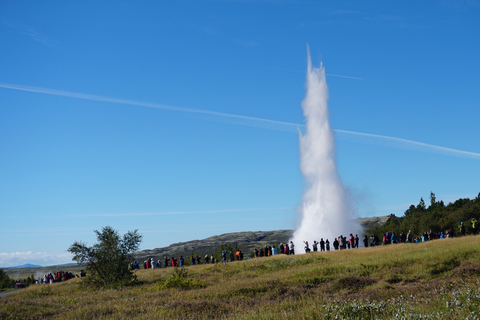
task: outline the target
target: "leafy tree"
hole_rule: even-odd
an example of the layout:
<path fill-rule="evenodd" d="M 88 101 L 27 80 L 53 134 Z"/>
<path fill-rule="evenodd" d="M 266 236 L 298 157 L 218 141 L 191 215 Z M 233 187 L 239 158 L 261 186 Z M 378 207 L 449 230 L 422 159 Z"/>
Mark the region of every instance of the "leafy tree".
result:
<path fill-rule="evenodd" d="M 11 279 L 10 278 L 3 269 L 0 269 L 0 289 L 11 288 L 13 288 L 15 285 L 15 281 Z"/>
<path fill-rule="evenodd" d="M 86 283 L 99 287 L 118 287 L 130 284 L 136 281 L 136 276 L 130 269 L 130 265 L 134 260 L 132 254 L 138 250 L 142 237 L 136 230 L 127 232 L 122 239 L 117 231 L 108 226 L 103 228 L 101 232 L 95 230 L 97 237 L 98 243 L 91 247 L 82 242 L 76 242 L 69 247 L 68 251 L 74 254 L 73 260 L 77 261 L 78 264 L 85 265 L 87 272 Z"/>

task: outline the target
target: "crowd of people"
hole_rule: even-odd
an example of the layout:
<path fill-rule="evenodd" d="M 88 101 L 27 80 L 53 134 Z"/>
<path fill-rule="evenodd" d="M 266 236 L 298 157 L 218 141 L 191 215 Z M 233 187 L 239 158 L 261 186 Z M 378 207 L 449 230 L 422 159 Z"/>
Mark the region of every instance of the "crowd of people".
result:
<path fill-rule="evenodd" d="M 143 262 L 143 269 L 155 269 L 166 268 L 170 266 L 175 267 L 180 266 L 185 266 L 186 262 L 182 255 L 177 258 L 173 257 L 170 258 L 164 255 L 163 263 L 159 258 L 156 262 L 154 258 L 149 258 Z M 211 255 L 206 254 L 203 258 L 200 255 L 192 253 L 190 257 L 190 265 L 213 264 L 218 263 L 218 259 Z M 231 261 L 238 261 L 243 260 L 244 255 L 240 249 L 235 252 L 231 251 L 229 257 Z M 136 260 L 131 267 L 134 271 L 140 269 L 140 263 Z M 227 263 L 227 251 L 223 249 L 222 254 L 222 261 Z"/>
<path fill-rule="evenodd" d="M 70 272 L 62 271 L 57 271 L 56 273 L 52 273 L 46 274 L 41 278 L 41 282 L 45 284 L 51 284 L 55 282 L 67 281 L 68 280 L 76 277 L 74 273 Z M 81 272 L 83 277 L 84 275 L 85 277 L 83 270 Z"/>
<path fill-rule="evenodd" d="M 416 236 L 410 231 L 407 233 L 402 232 L 398 235 L 392 232 L 388 232 L 382 235 L 382 239 L 373 233 L 371 236 L 365 235 L 363 239 L 363 247 L 368 247 L 377 246 L 381 244 L 385 245 L 403 243 L 416 243 L 439 239 L 443 239 L 453 237 L 453 232 L 450 228 L 442 232 L 425 231 L 422 235 Z M 307 240 L 303 241 L 305 253 L 323 251 L 351 249 L 359 248 L 360 239 L 358 235 L 351 233 L 348 237 L 341 235 L 334 239 L 332 243 L 328 239 L 320 238 L 320 241 L 315 240 L 310 244 Z M 251 257 L 267 257 L 280 254 L 291 255 L 295 255 L 295 245 L 292 240 L 288 242 L 272 246 L 266 245 L 262 248 L 255 248 Z M 169 266 L 185 266 L 185 261 L 182 255 L 178 258 L 165 256 L 163 261 L 150 258 L 144 261 L 143 268 L 148 269 L 165 268 Z M 221 260 L 223 263 L 244 260 L 244 253 L 240 250 L 221 251 Z M 219 263 L 217 259 L 214 255 L 206 255 L 202 258 L 200 255 L 192 253 L 190 257 L 190 265 L 211 264 Z M 477 234 L 477 220 L 474 218 L 470 221 L 472 226 L 472 234 Z M 461 236 L 465 235 L 465 227 L 462 221 L 459 226 L 459 233 Z M 136 260 L 132 265 L 132 269 L 140 269 L 140 263 Z"/>

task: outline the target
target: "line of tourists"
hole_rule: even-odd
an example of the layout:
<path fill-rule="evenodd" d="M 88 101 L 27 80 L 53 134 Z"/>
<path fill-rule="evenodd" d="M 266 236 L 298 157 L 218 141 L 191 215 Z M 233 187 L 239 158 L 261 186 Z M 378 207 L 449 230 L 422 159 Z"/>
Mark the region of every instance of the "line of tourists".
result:
<path fill-rule="evenodd" d="M 57 271 L 57 272 L 45 274 L 44 276 L 40 278 L 40 282 L 38 283 L 49 284 L 55 283 L 57 282 L 66 281 L 73 278 L 80 277 L 72 272 L 62 271 Z M 83 269 L 82 271 L 81 269 L 80 276 L 85 278 L 86 274 Z"/>
<path fill-rule="evenodd" d="M 359 247 L 359 239 L 358 235 L 353 236 L 352 232 L 348 238 L 341 235 L 339 237 L 335 238 L 332 244 L 334 250 L 353 249 Z M 313 248 L 313 252 L 321 251 L 330 251 L 330 242 L 327 238 L 325 241 L 322 237 L 320 241 L 314 240 L 312 244 L 312 249 L 311 249 L 308 241 L 304 241 L 304 247 L 305 253 L 309 253 Z"/>
<path fill-rule="evenodd" d="M 154 258 L 149 258 L 143 262 L 143 269 L 155 269 L 166 268 L 170 266 L 175 267 L 179 266 L 179 267 L 187 265 L 182 255 L 177 258 L 164 256 L 163 263 L 159 258 L 156 262 Z M 213 264 L 218 263 L 218 259 L 211 255 L 206 254 L 203 258 L 200 255 L 192 253 L 190 257 L 190 265 Z M 243 252 L 240 250 L 238 250 L 234 253 L 232 250 L 229 255 L 230 261 L 239 261 L 243 260 L 244 256 Z M 131 266 L 131 270 L 136 270 L 140 269 L 140 265 L 139 261 L 134 261 Z M 222 261 L 225 262 L 227 261 L 227 251 L 223 249 L 222 254 Z"/>
<path fill-rule="evenodd" d="M 363 246 L 368 247 L 377 246 L 381 244 L 416 243 L 453 237 L 453 233 L 452 229 L 448 229 L 443 232 L 426 231 L 419 236 L 415 236 L 410 230 L 406 235 L 403 231 L 398 235 L 392 232 L 388 232 L 382 235 L 382 239 L 373 233 L 371 236 L 365 235 L 363 239 Z M 353 235 L 351 232 L 348 238 L 342 235 L 334 239 L 333 243 L 330 243 L 329 239 L 320 238 L 320 241 L 314 240 L 311 246 L 308 241 L 304 241 L 304 247 L 305 253 L 323 251 L 337 250 L 352 249 L 359 248 L 359 238 L 358 234 Z M 270 246 L 266 245 L 262 248 L 254 248 L 253 257 L 267 257 L 280 254 L 295 255 L 295 246 L 292 240 L 284 244 Z M 143 262 L 143 269 L 151 269 L 181 266 L 185 266 L 185 261 L 182 255 L 178 258 L 165 256 L 163 261 L 149 258 Z M 214 255 L 206 254 L 203 258 L 198 254 L 192 253 L 190 257 L 190 265 L 211 264 L 219 263 L 217 259 Z M 222 262 L 243 261 L 244 255 L 240 249 L 231 251 L 223 250 L 221 253 Z M 470 220 L 472 235 L 478 234 L 477 227 L 477 220 L 474 218 Z M 462 221 L 458 227 L 460 236 L 465 236 L 465 227 Z M 132 265 L 132 269 L 140 269 L 140 263 L 136 260 Z"/>

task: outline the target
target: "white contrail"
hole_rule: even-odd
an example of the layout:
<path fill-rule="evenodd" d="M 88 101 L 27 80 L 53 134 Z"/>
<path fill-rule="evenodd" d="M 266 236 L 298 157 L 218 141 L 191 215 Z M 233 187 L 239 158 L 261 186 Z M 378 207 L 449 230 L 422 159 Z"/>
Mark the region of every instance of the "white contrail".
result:
<path fill-rule="evenodd" d="M 166 105 L 139 101 L 122 99 L 88 94 L 37 87 L 4 83 L 0 83 L 0 88 L 45 94 L 93 101 L 113 103 L 174 111 L 179 112 L 202 114 L 245 121 L 239 124 L 253 126 L 259 126 L 265 128 L 284 131 L 297 132 L 297 127 L 303 127 L 302 124 L 280 121 L 262 118 L 205 110 L 180 107 Z M 359 142 L 368 143 L 369 141 L 374 144 L 381 144 L 396 148 L 405 149 L 413 149 L 425 152 L 432 152 L 461 157 L 480 159 L 480 153 L 471 152 L 450 148 L 399 138 L 388 136 L 364 133 L 344 130 L 334 129 L 337 134 L 344 134 L 350 137 L 360 137 Z"/>
<path fill-rule="evenodd" d="M 173 211 L 161 212 L 129 213 L 106 213 L 86 214 L 82 214 L 68 215 L 71 217 L 111 217 L 134 216 L 147 216 L 170 215 L 198 214 L 225 213 L 239 212 L 260 211 L 280 210 L 291 209 L 295 209 L 291 207 L 281 207 L 279 208 L 257 208 L 235 209 L 212 210 L 196 211 Z"/>
<path fill-rule="evenodd" d="M 266 119 L 220 112 L 198 109 L 179 107 L 153 103 L 115 98 L 81 93 L 37 87 L 3 83 L 0 83 L 0 88 L 2 88 L 45 94 L 50 95 L 67 97 L 100 102 L 105 102 L 128 105 L 137 106 L 160 109 L 181 112 L 203 114 L 227 118 L 231 118 L 250 121 L 254 122 L 270 124 L 286 126 L 293 128 L 294 131 L 299 124 Z"/>
<path fill-rule="evenodd" d="M 326 76 L 330 76 L 344 78 L 358 80 L 363 80 L 363 78 L 348 76 L 341 75 L 331 74 L 326 74 Z"/>
<path fill-rule="evenodd" d="M 449 155 L 453 155 L 463 157 L 471 158 L 480 159 L 480 153 L 471 152 L 424 143 L 406 139 L 388 136 L 374 134 L 364 133 L 336 129 L 335 132 L 341 134 L 346 134 L 350 136 L 357 136 L 361 137 L 361 141 L 368 144 L 368 140 L 373 140 L 373 144 L 382 144 L 381 140 L 385 141 L 383 145 L 395 148 L 404 149 L 411 149 L 426 152 L 439 153 Z"/>

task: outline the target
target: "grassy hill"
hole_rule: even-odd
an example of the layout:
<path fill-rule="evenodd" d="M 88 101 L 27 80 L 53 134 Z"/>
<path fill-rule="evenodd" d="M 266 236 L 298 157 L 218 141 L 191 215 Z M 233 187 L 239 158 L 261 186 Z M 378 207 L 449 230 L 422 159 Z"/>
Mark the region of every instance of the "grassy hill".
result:
<path fill-rule="evenodd" d="M 480 236 L 468 236 L 461 238 L 438 240 L 417 244 L 400 244 L 368 248 L 314 253 L 291 256 L 280 255 L 224 264 L 191 266 L 184 269 L 169 268 L 137 271 L 139 284 L 116 290 L 93 290 L 80 286 L 81 279 L 74 279 L 60 284 L 32 286 L 6 298 L 0 299 L 0 319 L 38 319 L 47 317 L 55 319 L 75 318 L 88 319 L 292 319 L 456 319 L 464 318 L 478 319 L 480 306 Z"/>
<path fill-rule="evenodd" d="M 246 232 L 229 233 L 210 237 L 202 240 L 196 240 L 178 243 L 173 244 L 167 247 L 140 251 L 135 254 L 136 258 L 142 260 L 148 257 L 154 257 L 158 259 L 164 256 L 171 257 L 177 257 L 181 255 L 187 257 L 193 252 L 197 253 L 202 257 L 206 254 L 213 254 L 215 250 L 219 248 L 221 244 L 237 244 L 240 250 L 246 254 L 253 252 L 254 248 L 262 248 L 266 245 L 276 245 L 287 242 L 293 234 L 293 230 L 278 230 L 276 231 L 268 231 Z"/>
<path fill-rule="evenodd" d="M 266 245 L 272 246 L 275 245 L 277 246 L 281 243 L 286 243 L 293 235 L 294 230 L 278 230 L 274 231 L 266 231 L 246 232 L 228 233 L 214 236 L 201 240 L 195 240 L 172 244 L 167 247 L 139 251 L 135 255 L 136 259 L 142 261 L 149 257 L 153 257 L 159 259 L 165 256 L 170 257 L 176 257 L 181 256 L 188 257 L 192 252 L 197 253 L 202 257 L 206 254 L 213 254 L 215 250 L 219 248 L 221 244 L 237 244 L 239 249 L 247 256 L 257 248 L 262 248 Z M 366 229 L 381 226 L 387 221 L 389 216 L 379 216 L 381 217 L 361 218 L 359 220 L 361 225 Z"/>

